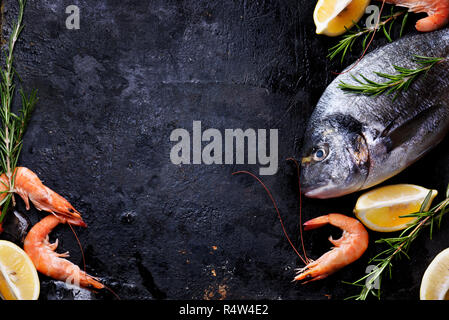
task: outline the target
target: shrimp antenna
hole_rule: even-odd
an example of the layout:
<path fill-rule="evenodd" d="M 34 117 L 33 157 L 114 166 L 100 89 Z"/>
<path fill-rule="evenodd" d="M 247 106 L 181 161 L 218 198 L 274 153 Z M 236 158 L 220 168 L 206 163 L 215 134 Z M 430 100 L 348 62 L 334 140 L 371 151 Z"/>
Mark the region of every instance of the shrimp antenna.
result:
<path fill-rule="evenodd" d="M 104 288 L 114 295 L 117 300 L 121 300 L 120 296 L 116 293 L 110 288 L 107 286 L 103 284 Z"/>
<path fill-rule="evenodd" d="M 86 272 L 86 264 L 84 252 L 82 245 L 75 231 L 70 223 L 67 223 L 72 231 L 75 237 L 81 252 L 83 262 L 84 272 Z"/>
<path fill-rule="evenodd" d="M 109 287 L 102 283 L 101 282 L 99 278 L 95 277 L 91 277 L 93 278 L 97 281 L 100 282 L 103 286 L 102 290 L 103 289 L 106 289 L 108 291 L 113 294 L 113 295 L 117 300 L 121 300 L 120 296 L 116 293 Z M 82 287 L 82 288 L 87 290 L 93 293 L 98 293 L 97 289 L 95 289 L 87 287 Z"/>
<path fill-rule="evenodd" d="M 355 67 L 357 66 L 359 62 L 363 59 L 366 54 L 368 49 L 372 43 L 374 39 L 376 33 L 379 27 L 379 23 L 381 19 L 381 15 L 384 8 L 384 7 L 386 0 L 383 0 L 382 3 L 381 8 L 379 12 L 378 19 L 372 35 L 370 39 L 362 54 L 352 66 L 347 70 L 339 73 L 337 72 L 332 72 L 333 74 L 338 75 L 344 74 L 350 71 Z"/>
<path fill-rule="evenodd" d="M 274 199 L 271 193 L 264 183 L 257 176 L 250 172 L 246 171 L 238 171 L 233 173 L 232 174 L 232 175 L 241 174 L 247 174 L 251 176 L 259 182 L 265 190 L 271 200 L 276 211 L 282 228 L 284 234 L 290 245 L 298 256 L 303 262 L 305 264 L 307 264 L 306 260 L 304 259 L 295 247 L 291 241 L 289 236 L 288 235 L 284 226 L 283 221 L 281 217 L 280 212 Z"/>
<path fill-rule="evenodd" d="M 86 271 L 86 266 L 85 257 L 82 245 L 73 227 L 70 223 L 67 223 L 72 231 L 75 237 L 80 249 L 82 256 L 84 271 L 85 273 Z M 107 290 L 113 294 L 118 300 L 121 300 L 117 293 L 115 293 L 112 289 L 107 286 L 103 284 L 102 284 L 106 290 Z M 93 289 L 92 291 L 94 292 Z"/>
<path fill-rule="evenodd" d="M 285 159 L 288 161 L 292 161 L 294 162 L 297 169 L 298 183 L 298 187 L 299 207 L 299 224 L 301 243 L 305 260 L 307 261 L 307 265 L 310 261 L 310 260 L 307 256 L 304 244 L 303 237 L 302 213 L 302 195 L 301 191 L 300 172 L 300 168 L 299 164 L 297 160 L 293 158 L 289 158 Z"/>

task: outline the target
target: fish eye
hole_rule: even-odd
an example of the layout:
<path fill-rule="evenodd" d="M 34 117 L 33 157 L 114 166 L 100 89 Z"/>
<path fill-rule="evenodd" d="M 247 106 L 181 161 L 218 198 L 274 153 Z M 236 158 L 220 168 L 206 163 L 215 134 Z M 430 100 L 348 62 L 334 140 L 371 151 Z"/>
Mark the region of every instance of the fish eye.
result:
<path fill-rule="evenodd" d="M 313 160 L 317 161 L 321 161 L 325 159 L 327 157 L 328 153 L 328 148 L 325 146 L 319 146 L 321 147 L 317 147 L 313 153 Z"/>

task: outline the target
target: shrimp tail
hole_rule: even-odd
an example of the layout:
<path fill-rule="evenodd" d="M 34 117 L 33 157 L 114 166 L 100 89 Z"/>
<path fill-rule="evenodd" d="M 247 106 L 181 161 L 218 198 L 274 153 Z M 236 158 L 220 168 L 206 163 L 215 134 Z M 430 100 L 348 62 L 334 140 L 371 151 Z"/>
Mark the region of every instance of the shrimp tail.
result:
<path fill-rule="evenodd" d="M 428 32 L 436 30 L 441 28 L 445 26 L 449 21 L 449 12 L 443 16 L 440 14 L 429 15 L 428 17 L 418 20 L 416 24 L 416 29 L 419 31 L 424 32 Z"/>
<path fill-rule="evenodd" d="M 325 216 L 321 216 L 310 220 L 305 222 L 303 225 L 304 226 L 304 230 L 310 230 L 319 228 L 329 223 L 329 218 L 326 214 Z"/>

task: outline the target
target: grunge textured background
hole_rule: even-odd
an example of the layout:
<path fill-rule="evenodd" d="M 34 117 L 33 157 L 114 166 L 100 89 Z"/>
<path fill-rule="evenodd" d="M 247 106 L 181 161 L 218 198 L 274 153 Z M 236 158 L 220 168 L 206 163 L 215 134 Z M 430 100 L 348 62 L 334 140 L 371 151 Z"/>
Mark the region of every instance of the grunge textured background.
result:
<path fill-rule="evenodd" d="M 328 48 L 337 40 L 315 35 L 312 17 L 315 2 L 307 0 L 250 1 L 168 1 L 80 1 L 29 1 L 25 15 L 25 27 L 16 52 L 16 66 L 26 89 L 38 88 L 39 101 L 25 138 L 20 164 L 34 170 L 46 185 L 67 198 L 82 214 L 89 228 L 76 230 L 85 251 L 87 272 L 99 277 L 123 299 L 343 299 L 356 293 L 358 289 L 343 283 L 363 277 L 369 259 L 379 250 L 373 243 L 380 234 L 372 233 L 370 247 L 360 260 L 322 281 L 303 285 L 291 282 L 296 268 L 303 266 L 285 238 L 270 200 L 260 185 L 249 176 L 231 176 L 237 170 L 259 171 L 257 165 L 203 165 L 175 166 L 170 161 L 170 133 L 175 127 L 191 130 L 192 120 L 201 120 L 203 128 L 278 128 L 280 169 L 276 175 L 262 177 L 277 201 L 288 232 L 294 243 L 299 245 L 299 209 L 296 168 L 284 159 L 292 156 L 299 158 L 305 124 L 322 92 L 342 68 L 357 59 L 358 49 L 342 65 L 338 62 L 330 63 L 326 57 Z M 432 258 L 449 244 L 449 224 L 446 219 L 431 241 L 425 233 L 413 244 L 409 257 L 394 264 L 393 281 L 383 281 L 383 299 L 418 299 L 421 276 Z M 447 140 L 416 164 L 388 182 L 415 183 L 444 192 L 449 179 L 449 144 Z M 351 214 L 358 194 L 332 200 L 303 200 L 303 220 L 332 212 Z M 66 289 L 59 283 L 41 275 L 41 299 L 113 299 L 109 292 L 93 293 Z M 336 228 L 326 227 L 304 233 L 308 256 L 316 258 L 329 249 L 328 236 L 340 234 Z M 82 267 L 82 257 L 73 234 L 67 226 L 59 226 L 51 236 L 61 240 L 59 251 L 70 250 L 70 260 Z M 15 0 L 3 1 L 2 30 L 5 39 L 17 12 Z M 67 30 L 65 8 L 72 3 L 80 8 L 80 30 Z M 26 214 L 34 224 L 46 214 L 33 209 Z M 386 43 L 380 35 L 372 48 Z M 19 199 L 18 210 L 25 213 L 23 202 Z M 408 33 L 415 32 L 411 20 Z"/>

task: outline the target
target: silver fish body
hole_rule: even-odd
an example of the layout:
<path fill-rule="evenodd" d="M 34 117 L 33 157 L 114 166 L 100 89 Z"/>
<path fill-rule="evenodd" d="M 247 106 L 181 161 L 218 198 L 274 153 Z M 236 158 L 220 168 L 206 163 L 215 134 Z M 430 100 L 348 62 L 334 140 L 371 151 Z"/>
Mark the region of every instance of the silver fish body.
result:
<path fill-rule="evenodd" d="M 316 198 L 333 198 L 368 188 L 380 183 L 397 174 L 424 155 L 444 138 L 449 128 L 449 59 L 433 67 L 428 73 L 417 78 L 407 90 L 400 93 L 395 100 L 392 95 L 383 94 L 376 97 L 346 93 L 337 86 L 342 82 L 356 84 L 351 75 L 357 76 L 361 74 L 374 81 L 382 82 L 386 80 L 374 74 L 375 71 L 395 75 L 394 65 L 409 68 L 415 68 L 419 65 L 412 61 L 413 55 L 432 57 L 449 57 L 449 28 L 435 32 L 408 36 L 378 49 L 365 56 L 353 69 L 338 76 L 325 90 L 310 118 L 305 133 L 301 173 L 302 189 L 306 196 Z"/>

